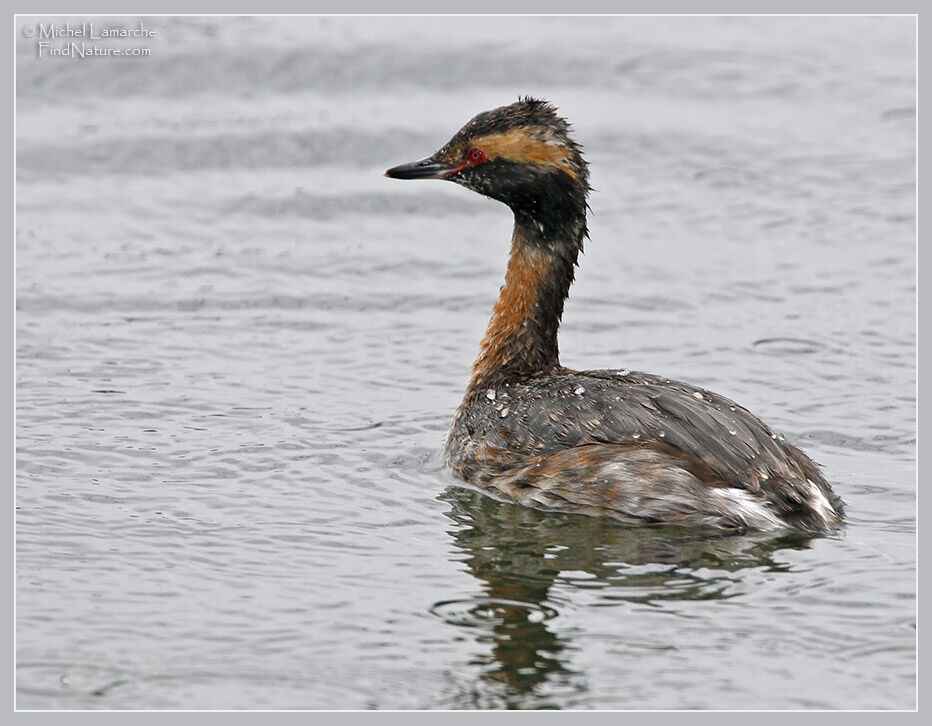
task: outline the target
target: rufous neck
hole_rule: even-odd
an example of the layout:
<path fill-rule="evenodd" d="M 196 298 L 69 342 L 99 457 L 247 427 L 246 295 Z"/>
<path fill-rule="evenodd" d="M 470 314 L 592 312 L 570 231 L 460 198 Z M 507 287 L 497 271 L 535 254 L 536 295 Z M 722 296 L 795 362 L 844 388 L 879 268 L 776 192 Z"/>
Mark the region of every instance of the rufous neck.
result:
<path fill-rule="evenodd" d="M 565 300 L 574 277 L 574 267 L 578 251 L 577 245 L 543 244 L 529 235 L 522 226 L 515 225 L 504 284 L 494 308 L 476 360 L 473 365 L 470 386 L 490 381 L 528 378 L 551 370 L 559 365 L 558 343 L 557 336 Z"/>

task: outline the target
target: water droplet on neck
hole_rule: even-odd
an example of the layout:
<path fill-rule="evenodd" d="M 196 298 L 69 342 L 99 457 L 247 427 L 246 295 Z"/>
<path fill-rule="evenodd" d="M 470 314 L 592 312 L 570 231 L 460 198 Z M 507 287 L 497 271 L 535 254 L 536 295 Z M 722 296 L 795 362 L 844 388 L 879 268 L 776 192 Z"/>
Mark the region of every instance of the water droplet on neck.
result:
<path fill-rule="evenodd" d="M 488 389 L 486 392 L 486 396 L 488 400 L 493 401 L 495 400 L 496 396 L 496 391 L 493 389 Z"/>
<path fill-rule="evenodd" d="M 585 392 L 585 388 L 582 386 L 577 386 L 574 392 L 577 395 L 583 395 Z"/>

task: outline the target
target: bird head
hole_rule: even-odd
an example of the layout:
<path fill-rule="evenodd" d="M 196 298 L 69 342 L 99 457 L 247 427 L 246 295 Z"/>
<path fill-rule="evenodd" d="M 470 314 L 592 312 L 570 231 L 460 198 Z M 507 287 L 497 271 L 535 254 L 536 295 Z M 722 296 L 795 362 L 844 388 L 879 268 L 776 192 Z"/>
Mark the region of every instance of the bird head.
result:
<path fill-rule="evenodd" d="M 465 125 L 439 150 L 425 159 L 393 167 L 385 172 L 386 176 L 399 179 L 441 179 L 451 181 L 508 205 L 515 213 L 516 222 L 527 230 L 528 234 L 545 239 L 570 238 L 580 244 L 585 231 L 586 198 L 589 190 L 587 164 L 581 154 L 580 146 L 571 139 L 569 125 L 548 102 L 527 97 L 512 104 L 478 114 Z"/>

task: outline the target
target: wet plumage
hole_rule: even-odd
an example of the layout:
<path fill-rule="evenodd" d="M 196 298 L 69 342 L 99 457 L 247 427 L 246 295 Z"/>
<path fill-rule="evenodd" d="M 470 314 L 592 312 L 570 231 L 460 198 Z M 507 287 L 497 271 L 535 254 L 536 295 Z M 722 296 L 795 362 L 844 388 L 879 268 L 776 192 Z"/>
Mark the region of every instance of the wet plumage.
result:
<path fill-rule="evenodd" d="M 477 115 L 432 157 L 388 170 L 387 175 L 398 178 L 439 178 L 454 181 L 507 204 L 516 216 L 505 283 L 495 306 L 463 400 L 451 426 L 444 453 L 445 464 L 462 479 L 494 495 L 538 508 L 608 517 L 631 523 L 661 523 L 740 530 L 791 527 L 812 531 L 829 531 L 841 523 L 844 508 L 814 462 L 742 407 L 710 391 L 657 376 L 624 370 L 571 371 L 559 364 L 557 332 L 586 231 L 588 168 L 566 122 L 546 102 L 525 98 L 512 105 Z"/>

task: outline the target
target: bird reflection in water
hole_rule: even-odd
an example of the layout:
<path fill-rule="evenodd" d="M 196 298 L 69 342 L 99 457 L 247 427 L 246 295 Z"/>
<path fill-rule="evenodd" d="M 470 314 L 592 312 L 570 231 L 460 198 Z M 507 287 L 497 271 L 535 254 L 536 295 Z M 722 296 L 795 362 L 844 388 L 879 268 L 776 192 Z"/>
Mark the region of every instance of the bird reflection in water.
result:
<path fill-rule="evenodd" d="M 451 506 L 446 514 L 457 526 L 450 530 L 456 555 L 480 583 L 480 592 L 468 599 L 437 602 L 430 611 L 470 634 L 486 653 L 473 662 L 480 667 L 479 681 L 452 698 L 450 708 L 548 708 L 550 694 L 566 704 L 566 694 L 586 692 L 585 674 L 570 668 L 571 635 L 552 628 L 574 587 L 599 588 L 602 602 L 661 604 L 672 601 L 725 599 L 735 596 L 736 573 L 750 567 L 781 571 L 789 568 L 772 557 L 780 549 L 806 549 L 812 537 L 793 531 L 732 535 L 716 534 L 671 527 L 629 527 L 600 518 L 542 512 L 494 500 L 480 493 L 455 486 L 439 496 Z"/>

